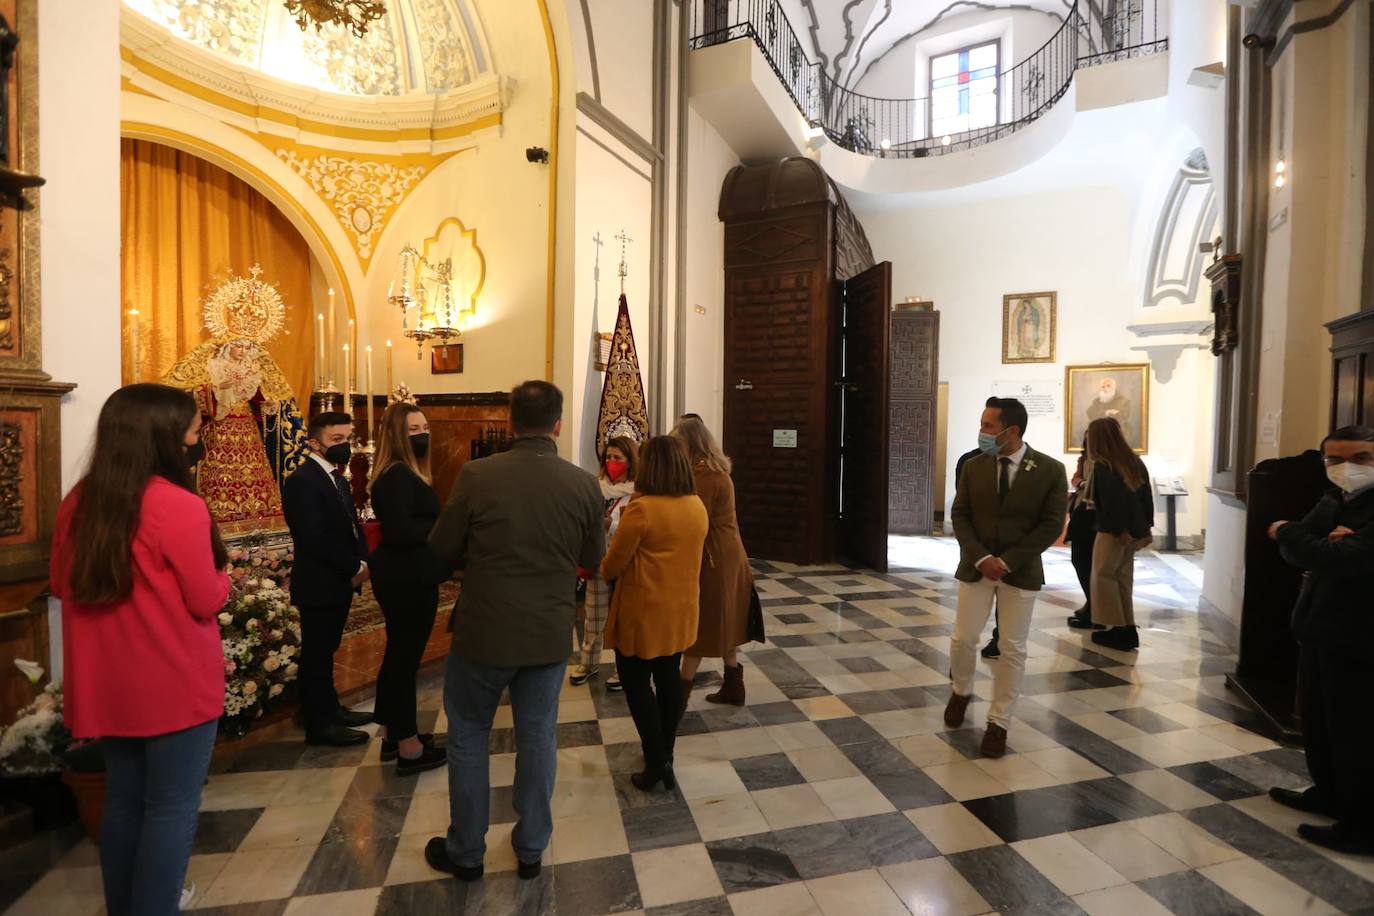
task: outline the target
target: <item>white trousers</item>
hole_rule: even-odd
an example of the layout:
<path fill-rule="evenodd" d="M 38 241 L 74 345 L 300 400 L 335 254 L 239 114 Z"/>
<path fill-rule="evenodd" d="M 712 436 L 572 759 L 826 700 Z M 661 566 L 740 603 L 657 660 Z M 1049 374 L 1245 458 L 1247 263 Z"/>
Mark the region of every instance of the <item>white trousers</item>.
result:
<path fill-rule="evenodd" d="M 978 646 L 995 598 L 998 608 L 1000 658 L 995 663 L 993 698 L 988 717 L 989 722 L 1008 729 L 1013 707 L 1018 697 L 1025 667 L 1027 638 L 1037 592 L 983 579 L 974 583 L 960 582 L 956 620 L 950 648 L 951 670 L 954 692 L 962 697 L 973 694 Z"/>

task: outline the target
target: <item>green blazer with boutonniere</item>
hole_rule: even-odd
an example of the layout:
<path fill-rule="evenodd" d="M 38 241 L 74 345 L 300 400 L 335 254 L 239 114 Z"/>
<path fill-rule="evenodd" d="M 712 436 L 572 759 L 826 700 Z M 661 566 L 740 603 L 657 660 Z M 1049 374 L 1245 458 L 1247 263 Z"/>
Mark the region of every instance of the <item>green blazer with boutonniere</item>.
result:
<path fill-rule="evenodd" d="M 1019 589 L 1040 590 L 1045 580 L 1041 555 L 1058 540 L 1065 524 L 1068 488 L 1066 472 L 1062 462 L 1028 447 L 1005 500 L 998 500 L 999 468 L 997 456 L 981 455 L 969 460 L 961 476 L 952 509 L 953 530 L 962 552 L 956 578 L 965 582 L 977 582 L 983 578 L 975 564 L 986 555 L 1000 558 L 1011 569 L 1002 581 Z"/>

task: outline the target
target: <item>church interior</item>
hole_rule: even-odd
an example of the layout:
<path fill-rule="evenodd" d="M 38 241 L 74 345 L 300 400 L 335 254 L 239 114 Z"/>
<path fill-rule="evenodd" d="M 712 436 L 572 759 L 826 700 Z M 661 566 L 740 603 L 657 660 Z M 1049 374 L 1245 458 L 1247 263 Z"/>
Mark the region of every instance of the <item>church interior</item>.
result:
<path fill-rule="evenodd" d="M 565 394 L 558 455 L 595 474 L 610 436 L 657 437 L 695 413 L 730 455 L 739 528 L 754 576 L 767 639 L 740 647 L 747 705 L 708 704 L 727 669 L 707 658 L 677 732 L 675 790 L 650 794 L 633 785 L 640 744 L 625 698 L 600 680 L 562 684 L 551 843 L 536 881 L 516 877 L 513 715 L 503 704 L 490 731 L 491 815 L 485 879 L 466 885 L 426 864 L 425 842 L 450 824 L 445 770 L 403 780 L 381 764 L 381 738 L 339 749 L 303 743 L 291 665 L 258 670 L 250 610 L 219 615 L 229 682 L 187 872 L 183 910 L 207 914 L 644 913 L 658 916 L 1049 913 L 1356 913 L 1374 907 L 1374 856 L 1311 844 L 1295 831 L 1309 819 L 1269 795 L 1311 785 L 1291 614 L 1309 578 L 1267 534 L 1276 521 L 1302 518 L 1330 489 L 1319 451 L 1334 429 L 1374 426 L 1374 154 L 1370 136 L 1374 6 L 1362 0 L 0 0 L 0 865 L 0 911 L 89 916 L 105 912 L 98 838 L 105 773 L 53 747 L 61 730 L 64 613 L 48 574 L 59 503 L 86 473 L 101 405 L 123 385 L 158 381 L 194 395 L 203 424 L 197 485 L 230 550 L 231 602 L 288 579 L 294 554 L 280 487 L 309 456 L 310 417 L 341 410 L 353 418 L 350 480 L 359 520 L 371 519 L 366 480 L 387 406 L 416 404 L 429 422 L 434 487 L 444 501 L 465 466 L 510 447 L 511 389 L 530 379 L 551 381 Z M 1047 552 L 1005 757 L 979 753 L 998 660 L 981 658 L 965 724 L 947 723 L 960 599 L 957 473 L 990 397 L 1020 400 L 1028 447 L 1074 473 L 1095 421 L 1110 416 L 1149 473 L 1155 524 L 1133 570 L 1139 650 L 1111 648 L 1065 622 L 1087 600 L 1062 537 Z M 369 710 L 387 640 L 382 613 L 368 586 L 353 603 L 333 671 L 343 701 Z M 443 680 L 460 580 L 445 581 L 418 678 L 419 729 L 444 734 Z"/>

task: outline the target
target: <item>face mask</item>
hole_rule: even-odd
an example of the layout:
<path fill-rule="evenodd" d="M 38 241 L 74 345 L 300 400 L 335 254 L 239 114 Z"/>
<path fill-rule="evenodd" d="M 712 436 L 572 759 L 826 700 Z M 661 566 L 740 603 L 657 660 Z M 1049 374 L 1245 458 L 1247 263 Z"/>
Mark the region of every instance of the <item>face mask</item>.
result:
<path fill-rule="evenodd" d="M 1000 450 L 1001 446 L 998 440 L 1000 435 L 981 433 L 978 436 L 978 449 L 985 454 L 992 455 L 996 455 Z"/>
<path fill-rule="evenodd" d="M 624 460 L 618 460 L 610 459 L 605 462 L 605 469 L 608 476 L 612 482 L 620 482 L 625 479 L 628 469 L 628 462 Z"/>
<path fill-rule="evenodd" d="M 1355 465 L 1347 462 L 1327 468 L 1327 475 L 1329 480 L 1348 494 L 1354 493 L 1374 484 L 1374 466 Z"/>
<path fill-rule="evenodd" d="M 199 440 L 194 444 L 186 447 L 186 457 L 189 466 L 193 468 L 203 459 L 205 448 L 203 440 Z"/>
<path fill-rule="evenodd" d="M 325 450 L 323 454 L 324 458 L 329 462 L 337 466 L 346 465 L 351 461 L 351 447 L 349 443 L 343 442 L 330 447 Z"/>
<path fill-rule="evenodd" d="M 410 434 L 409 439 L 411 446 L 416 458 L 424 458 L 428 451 L 430 444 L 430 433 Z"/>

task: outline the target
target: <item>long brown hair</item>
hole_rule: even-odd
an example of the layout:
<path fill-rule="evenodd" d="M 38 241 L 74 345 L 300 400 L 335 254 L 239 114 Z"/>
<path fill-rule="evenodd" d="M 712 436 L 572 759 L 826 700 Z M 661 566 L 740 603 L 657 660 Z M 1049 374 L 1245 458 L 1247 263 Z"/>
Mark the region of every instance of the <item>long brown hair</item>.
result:
<path fill-rule="evenodd" d="M 72 599 L 85 604 L 111 604 L 129 597 L 134 580 L 132 544 L 139 525 L 143 496 L 151 478 L 157 475 L 190 492 L 198 493 L 186 454 L 185 436 L 197 413 L 197 404 L 187 392 L 162 384 L 138 383 L 120 388 L 107 399 L 99 414 L 89 468 L 76 487 L 78 494 L 65 547 L 68 558 L 68 588 Z M 227 550 L 212 519 L 211 542 L 216 568 L 228 563 Z"/>
<path fill-rule="evenodd" d="M 427 483 L 431 483 L 431 469 L 429 452 L 423 458 L 417 457 L 411 444 L 407 427 L 409 418 L 414 414 L 423 412 L 418 406 L 399 401 L 387 407 L 382 417 L 377 436 L 376 458 L 370 473 L 368 482 L 369 490 L 386 470 L 395 464 L 403 464 Z"/>
<path fill-rule="evenodd" d="M 635 489 L 637 494 L 679 497 L 696 494 L 695 482 L 685 446 L 680 440 L 670 435 L 651 437 L 640 451 L 639 475 L 636 481 Z"/>
<path fill-rule="evenodd" d="M 1136 490 L 1148 481 L 1148 472 L 1144 464 L 1125 439 L 1121 426 L 1115 418 L 1103 417 L 1089 422 L 1086 434 L 1086 450 L 1090 461 L 1107 465 L 1120 476 L 1131 490 Z"/>
<path fill-rule="evenodd" d="M 680 418 L 670 434 L 682 441 L 686 447 L 690 463 L 694 466 L 700 463 L 710 470 L 727 474 L 731 472 L 732 462 L 724 453 L 716 440 L 699 416 L 689 413 Z"/>
<path fill-rule="evenodd" d="M 616 448 L 626 456 L 627 468 L 625 480 L 631 482 L 635 481 L 639 459 L 638 455 L 639 449 L 635 441 L 626 436 L 617 436 L 611 438 L 606 444 L 601 453 L 601 466 L 597 476 L 606 477 L 605 468 L 606 455 L 610 448 Z"/>

